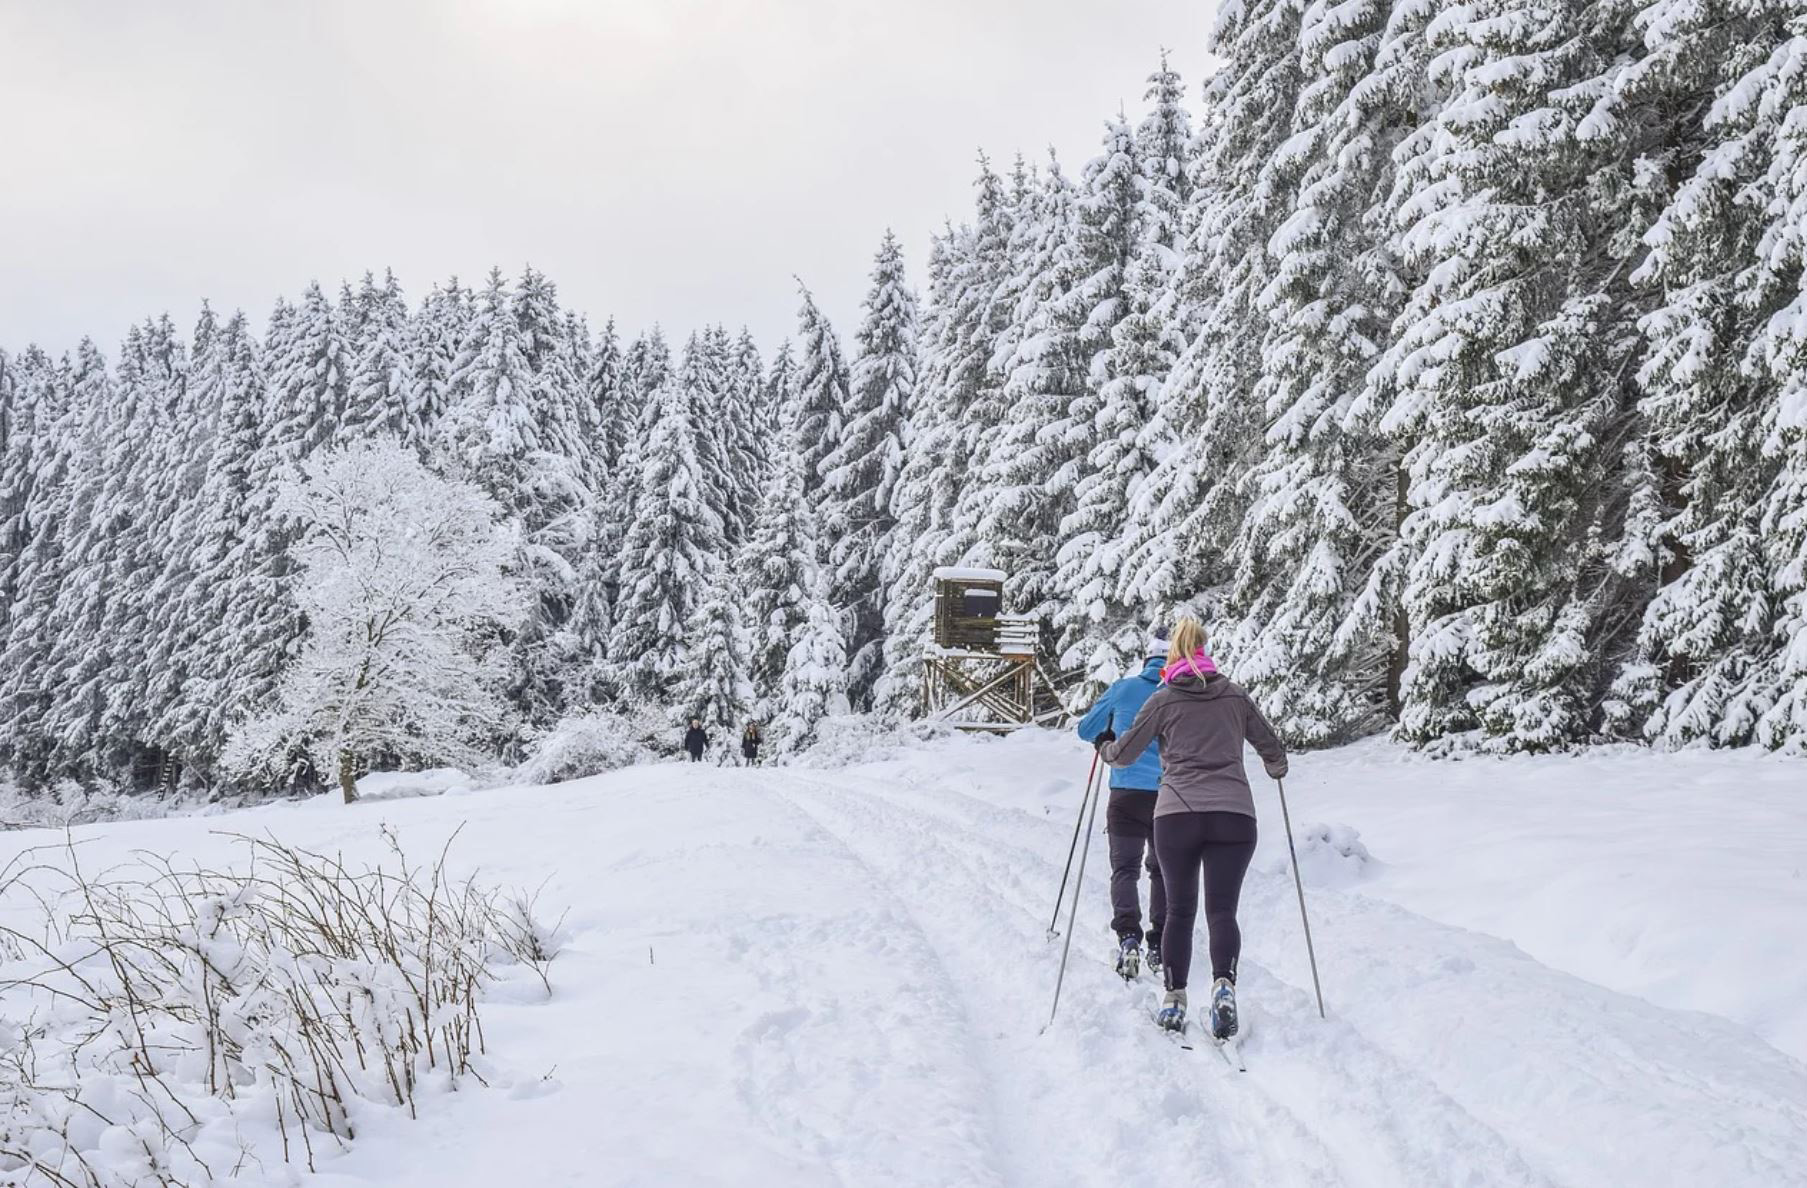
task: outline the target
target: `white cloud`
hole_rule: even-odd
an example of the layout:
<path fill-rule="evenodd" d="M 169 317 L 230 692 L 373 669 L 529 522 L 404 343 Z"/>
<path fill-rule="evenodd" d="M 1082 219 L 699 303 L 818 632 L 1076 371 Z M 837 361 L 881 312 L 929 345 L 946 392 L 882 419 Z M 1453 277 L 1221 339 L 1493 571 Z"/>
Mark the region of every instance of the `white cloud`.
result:
<path fill-rule="evenodd" d="M 77 2 L 0 7 L 0 105 L 8 131 L 0 196 L 0 342 L 66 348 L 87 332 L 111 351 L 129 322 L 160 309 L 190 319 L 203 296 L 262 318 L 277 295 L 391 265 L 416 298 L 435 279 L 533 263 L 552 275 L 569 304 L 634 329 L 660 320 L 679 333 L 703 322 L 748 323 L 767 345 L 792 328 L 794 272 L 804 276 L 847 335 L 872 253 L 887 224 L 903 235 L 918 279 L 930 232 L 969 210 L 974 156 L 981 147 L 1003 163 L 1019 149 L 1038 159 L 1052 141 L 1075 174 L 1118 105 L 1134 110 L 1162 45 L 1192 82 L 1205 64 L 1210 7 L 1171 0 L 905 0 L 771 0 L 765 2 L 493 0 L 297 4 Z"/>

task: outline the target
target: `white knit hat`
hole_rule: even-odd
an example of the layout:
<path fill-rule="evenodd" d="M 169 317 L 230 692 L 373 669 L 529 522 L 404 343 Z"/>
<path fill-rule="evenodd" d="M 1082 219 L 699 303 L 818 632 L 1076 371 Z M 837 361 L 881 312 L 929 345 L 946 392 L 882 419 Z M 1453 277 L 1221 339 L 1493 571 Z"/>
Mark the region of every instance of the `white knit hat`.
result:
<path fill-rule="evenodd" d="M 1151 657 L 1157 656 L 1165 658 L 1170 648 L 1170 629 L 1164 624 L 1158 622 L 1149 629 L 1147 645 L 1147 655 Z"/>

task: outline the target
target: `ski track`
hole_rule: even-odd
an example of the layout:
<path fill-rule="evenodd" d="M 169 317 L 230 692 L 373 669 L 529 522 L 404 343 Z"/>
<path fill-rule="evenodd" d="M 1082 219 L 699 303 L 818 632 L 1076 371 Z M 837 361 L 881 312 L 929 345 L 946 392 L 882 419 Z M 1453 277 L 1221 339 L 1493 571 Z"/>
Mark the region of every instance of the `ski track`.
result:
<path fill-rule="evenodd" d="M 764 1012 L 741 1032 L 733 1047 L 740 1097 L 771 1133 L 801 1156 L 823 1161 L 840 1184 L 1001 1185 L 1003 1168 L 991 1144 L 997 1129 L 989 1113 L 984 1074 L 969 1067 L 972 1047 L 951 981 L 917 922 L 874 889 L 855 856 L 795 809 L 783 810 L 796 818 L 793 845 L 816 852 L 816 861 L 844 868 L 825 870 L 824 884 L 843 894 L 850 888 L 870 888 L 864 902 L 824 920 L 763 921 L 729 934 L 729 960 L 750 964 L 767 995 L 786 1004 Z M 848 986 L 850 972 L 871 971 L 871 984 Z"/>
<path fill-rule="evenodd" d="M 1113 1182 L 1107 1171 L 1094 1180 L 1074 1179 L 1078 1167 L 1152 1163 L 1176 1175 L 1207 1175 L 1209 1182 L 1266 1182 L 1286 1184 L 1425 1185 L 1545 1184 L 1499 1137 L 1467 1115 L 1434 1088 L 1410 1078 L 1385 1053 L 1367 1049 L 1348 1058 L 1348 1032 L 1315 1047 L 1346 1054 L 1331 1061 L 1310 1050 L 1271 1069 L 1261 1068 L 1267 1050 L 1295 1048 L 1296 1023 L 1253 1009 L 1245 1050 L 1252 1072 L 1236 1074 L 1201 1039 L 1189 1054 L 1154 1033 L 1147 1014 L 1157 992 L 1151 978 L 1126 987 L 1105 960 L 1088 960 L 1084 945 L 1106 946 L 1110 933 L 1079 924 L 1060 1016 L 1040 1042 L 1043 1049 L 1062 1049 L 1060 1066 L 1037 1071 L 1029 1080 L 1062 1075 L 1104 1082 L 1106 1098 L 1084 1113 L 1093 1119 L 1114 1114 L 1112 1130 L 1125 1140 L 1120 1150 L 1089 1150 L 1024 1182 Z M 989 994 L 1017 998 L 999 1023 L 1018 1032 L 1045 1021 L 1052 987 L 1044 978 L 1011 987 L 1002 980 L 1006 971 L 1051 971 L 1058 963 L 1059 944 L 1047 944 L 1022 899 L 1025 858 L 1057 889 L 1059 872 L 1040 851 L 979 837 L 963 816 L 1013 828 L 1042 826 L 1032 817 L 954 794 L 959 808 L 902 804 L 880 785 L 849 788 L 811 779 L 812 813 L 840 815 L 874 850 L 899 837 L 910 839 L 906 851 L 887 855 L 892 871 L 934 871 L 934 898 L 945 925 L 995 901 L 992 889 L 1005 884 L 1014 911 L 987 913 L 976 950 L 963 944 L 975 980 L 989 983 Z M 1107 921 L 1100 866 L 1085 884 L 1094 924 Z M 1269 1088 L 1303 1073 L 1315 1080 L 1315 1093 L 1281 1094 Z M 988 959 L 1005 930 L 1021 954 L 1020 962 Z M 1052 1117 L 1041 1124 L 1045 1133 L 1058 1134 L 1070 1121 Z M 1083 1057 L 1072 1067 L 1070 1040 L 1077 1034 Z M 1189 1139 L 1176 1151 L 1175 1130 Z M 1259 997 L 1262 982 L 1244 978 Z M 1226 1153 L 1238 1162 L 1209 1162 Z"/>
<path fill-rule="evenodd" d="M 1146 1010 L 1154 982 L 1126 989 L 1101 955 L 1110 942 L 1101 848 L 1095 836 L 1059 1021 L 1036 1045 L 1021 1041 L 1045 1020 L 1060 948 L 1042 940 L 1072 826 L 997 805 L 943 784 L 783 773 L 786 796 L 861 856 L 932 931 L 944 964 L 960 978 L 974 1020 L 992 1019 L 993 1045 L 1018 1058 L 991 1062 L 1010 1074 L 997 1088 L 1010 1116 L 1076 1147 L 1022 1182 L 1108 1183 L 1110 1163 L 1162 1164 L 1212 1181 L 1376 1185 L 1807 1184 L 1807 1068 L 1723 1019 L 1660 1008 L 1544 967 L 1505 941 L 1445 925 L 1361 895 L 1313 890 L 1311 904 L 1331 1019 L 1317 1019 L 1290 876 L 1252 871 L 1243 902 L 1248 1074 L 1234 1074 L 1204 1044 L 1189 1054 L 1152 1033 Z M 1052 1079 L 1101 1082 L 1110 1088 L 1074 1118 L 1038 1106 L 1036 1086 Z M 1192 1132 L 1178 1152 L 1165 1118 Z M 1287 1151 L 1278 1166 L 1264 1152 Z"/>

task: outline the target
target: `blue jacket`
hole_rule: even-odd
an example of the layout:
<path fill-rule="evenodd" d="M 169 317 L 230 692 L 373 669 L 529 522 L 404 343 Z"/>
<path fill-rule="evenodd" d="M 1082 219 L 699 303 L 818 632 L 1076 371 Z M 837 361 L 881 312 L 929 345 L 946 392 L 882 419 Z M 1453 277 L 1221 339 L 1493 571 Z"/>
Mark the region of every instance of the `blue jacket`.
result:
<path fill-rule="evenodd" d="M 1126 733 L 1145 703 L 1160 687 L 1160 672 L 1164 662 L 1163 657 L 1149 657 L 1141 673 L 1120 680 L 1111 685 L 1079 722 L 1076 730 L 1083 741 L 1091 742 L 1108 728 L 1120 737 Z M 1110 787 L 1142 790 L 1154 793 L 1159 789 L 1162 773 L 1158 742 L 1152 742 L 1133 764 L 1111 770 Z"/>

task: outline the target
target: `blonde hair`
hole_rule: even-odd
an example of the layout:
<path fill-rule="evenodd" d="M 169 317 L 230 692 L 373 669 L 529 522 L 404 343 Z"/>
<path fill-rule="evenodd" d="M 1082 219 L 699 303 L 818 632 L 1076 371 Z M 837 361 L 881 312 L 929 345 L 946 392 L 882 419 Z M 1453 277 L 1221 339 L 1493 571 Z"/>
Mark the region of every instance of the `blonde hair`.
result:
<path fill-rule="evenodd" d="M 1189 658 L 1204 648 L 1206 641 L 1204 629 L 1198 621 L 1190 617 L 1182 617 L 1175 622 L 1171 634 L 1167 663 L 1171 665 Z"/>

